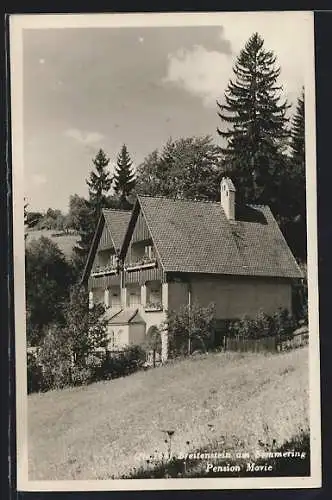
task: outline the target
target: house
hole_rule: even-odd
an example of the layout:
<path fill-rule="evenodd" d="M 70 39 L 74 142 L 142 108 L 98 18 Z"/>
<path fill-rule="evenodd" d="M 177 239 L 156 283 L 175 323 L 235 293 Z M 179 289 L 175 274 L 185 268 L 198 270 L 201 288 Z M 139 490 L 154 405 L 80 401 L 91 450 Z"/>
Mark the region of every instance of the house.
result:
<path fill-rule="evenodd" d="M 181 306 L 195 303 L 205 306 L 213 302 L 216 308 L 216 317 L 221 320 L 241 318 L 245 315 L 254 316 L 261 310 L 271 314 L 279 308 L 292 309 L 292 282 L 304 277 L 284 238 L 272 213 L 268 206 L 241 206 L 236 203 L 236 190 L 229 177 L 221 180 L 220 202 L 209 202 L 171 199 L 160 197 L 138 196 L 131 214 L 126 212 L 104 211 L 98 225 L 83 278 L 88 280 L 89 288 L 93 302 L 103 301 L 108 308 L 109 332 L 113 346 L 142 342 L 146 334 L 165 320 L 167 310 L 177 310 Z M 162 332 L 162 358 L 167 358 L 167 332 Z"/>

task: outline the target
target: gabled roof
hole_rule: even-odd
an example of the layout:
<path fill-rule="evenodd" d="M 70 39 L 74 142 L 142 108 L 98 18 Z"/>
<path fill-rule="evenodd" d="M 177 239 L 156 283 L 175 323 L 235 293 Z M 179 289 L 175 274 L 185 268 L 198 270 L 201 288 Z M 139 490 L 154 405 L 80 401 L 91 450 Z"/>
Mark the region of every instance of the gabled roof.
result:
<path fill-rule="evenodd" d="M 131 216 L 131 212 L 112 209 L 103 209 L 102 212 L 114 246 L 115 250 L 120 250 L 127 227 Z"/>
<path fill-rule="evenodd" d="M 196 273 L 296 278 L 302 278 L 302 273 L 284 238 L 268 206 L 247 206 L 237 210 L 235 221 L 229 221 L 220 203 L 170 199 L 158 197 L 139 196 L 134 208 L 122 251 L 125 252 L 140 208 L 144 216 L 163 268 L 167 272 L 187 272 Z"/>
<path fill-rule="evenodd" d="M 108 323 L 110 325 L 121 325 L 130 324 L 145 323 L 144 319 L 139 315 L 138 309 L 124 309 L 114 314 L 110 319 Z"/>
<path fill-rule="evenodd" d="M 131 212 L 113 209 L 103 209 L 100 217 L 97 226 L 83 273 L 81 282 L 84 282 L 87 278 L 91 270 L 93 262 L 105 224 L 108 230 L 112 244 L 109 248 L 114 248 L 116 251 L 121 249 L 124 236 L 126 232 L 129 220 L 130 220 Z"/>

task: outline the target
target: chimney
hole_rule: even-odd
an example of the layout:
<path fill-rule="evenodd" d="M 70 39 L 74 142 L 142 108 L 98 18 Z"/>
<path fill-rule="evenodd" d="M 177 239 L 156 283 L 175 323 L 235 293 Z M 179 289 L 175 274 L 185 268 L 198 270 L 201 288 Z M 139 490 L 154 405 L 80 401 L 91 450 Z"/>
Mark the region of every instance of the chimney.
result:
<path fill-rule="evenodd" d="M 231 179 L 227 177 L 223 177 L 221 181 L 221 205 L 223 209 L 228 220 L 235 220 L 235 194 L 236 190 L 233 183 Z"/>

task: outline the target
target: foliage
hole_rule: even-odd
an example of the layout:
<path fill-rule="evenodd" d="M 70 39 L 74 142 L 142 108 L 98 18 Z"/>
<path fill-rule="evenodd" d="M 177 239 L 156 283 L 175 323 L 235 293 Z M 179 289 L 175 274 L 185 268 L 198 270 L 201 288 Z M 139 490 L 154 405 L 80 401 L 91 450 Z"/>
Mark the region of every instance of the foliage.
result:
<path fill-rule="evenodd" d="M 95 305 L 92 309 L 89 309 L 88 293 L 85 287 L 78 285 L 74 285 L 71 291 L 70 300 L 66 312 L 66 329 L 67 343 L 70 347 L 74 364 L 85 367 L 87 356 L 97 349 L 106 347 L 107 341 L 106 327 L 107 321 L 101 317 L 105 308 L 100 304 Z"/>
<path fill-rule="evenodd" d="M 161 356 L 162 350 L 162 345 L 161 334 L 160 329 L 155 326 L 153 326 L 148 329 L 143 346 L 144 350 L 145 350 L 146 354 L 152 352 L 152 363 L 155 368 L 156 362 L 156 355 L 157 355 Z"/>
<path fill-rule="evenodd" d="M 220 182 L 222 175 L 221 153 L 220 148 L 213 143 L 210 136 L 194 137 L 182 138 L 175 140 L 169 139 L 160 152 L 156 150 L 149 155 L 137 169 L 136 188 L 137 193 L 154 196 L 166 196 L 177 199 L 216 200 L 220 199 Z"/>
<path fill-rule="evenodd" d="M 215 307 L 213 303 L 206 307 L 195 304 L 180 307 L 179 311 L 167 311 L 167 318 L 163 327 L 168 330 L 169 356 L 174 357 L 181 355 L 187 355 L 199 349 L 205 351 L 213 340 L 215 313 Z"/>
<path fill-rule="evenodd" d="M 109 191 L 113 180 L 110 176 L 110 173 L 107 169 L 110 160 L 102 149 L 100 149 L 95 157 L 92 161 L 95 167 L 95 172 L 93 169 L 90 173 L 89 179 L 85 180 L 89 188 L 89 201 L 94 212 L 97 221 L 101 213 L 101 209 L 105 206 L 105 198 Z"/>
<path fill-rule="evenodd" d="M 117 158 L 117 166 L 115 170 L 114 181 L 114 191 L 119 197 L 120 208 L 128 209 L 128 204 L 127 197 L 131 194 L 134 188 L 135 184 L 135 178 L 134 174 L 132 170 L 132 161 L 126 146 L 124 143 Z"/>
<path fill-rule="evenodd" d="M 61 211 L 61 210 L 49 208 L 46 212 L 42 217 L 38 217 L 37 216 L 38 220 L 34 226 L 37 230 L 48 229 L 46 230 L 55 229 L 61 231 L 63 231 L 67 225 L 66 217 Z"/>
<path fill-rule="evenodd" d="M 52 389 L 60 389 L 65 387 L 71 385 L 72 355 L 69 342 L 67 340 L 67 332 L 65 328 L 57 325 L 52 325 L 48 330 L 43 340 L 36 360 L 41 369 L 41 374 L 42 376 L 39 385 L 40 390 L 45 391 Z"/>
<path fill-rule="evenodd" d="M 304 170 L 305 160 L 305 102 L 304 89 L 303 87 L 301 94 L 298 98 L 296 110 L 292 120 L 291 139 L 291 147 L 292 157 Z M 303 169 L 303 175 L 305 173 Z"/>
<path fill-rule="evenodd" d="M 272 316 L 260 311 L 255 318 L 250 318 L 246 316 L 245 317 L 230 324 L 229 331 L 230 336 L 252 339 L 257 339 L 270 336 L 279 336 L 282 340 L 291 338 L 296 326 L 296 322 L 294 318 L 287 309 L 278 309 Z"/>
<path fill-rule="evenodd" d="M 29 352 L 27 354 L 27 386 L 28 394 L 34 392 L 38 392 L 43 390 L 43 375 L 41 366 L 37 359 L 36 354 Z"/>
<path fill-rule="evenodd" d="M 287 198 L 284 203 L 288 204 L 290 215 L 283 228 L 285 236 L 295 254 L 302 261 L 306 261 L 307 255 L 306 207 L 305 156 L 305 105 L 304 88 L 298 100 L 296 111 L 293 117 L 291 133 L 291 156 L 290 161 L 291 165 L 288 169 L 288 174 L 285 181 L 288 185 Z"/>
<path fill-rule="evenodd" d="M 219 110 L 218 114 L 223 125 L 229 126 L 225 131 L 218 127 L 218 134 L 228 142 L 224 150 L 227 164 L 237 188 L 240 199 L 244 202 L 255 203 L 271 203 L 271 198 L 275 198 L 275 190 L 278 183 L 279 172 L 282 167 L 282 154 L 285 148 L 288 135 L 286 127 L 288 121 L 286 114 L 289 105 L 285 102 L 281 102 L 280 92 L 282 88 L 277 83 L 280 73 L 280 68 L 276 67 L 276 58 L 272 51 L 265 50 L 263 39 L 255 32 L 248 41 L 238 57 L 233 69 L 235 76 L 235 80 L 230 80 L 224 96 L 224 104 L 217 103 Z"/>
<path fill-rule="evenodd" d="M 63 324 L 64 320 L 64 307 L 69 297 L 69 289 L 73 279 L 73 273 L 69 263 L 66 261 L 65 257 L 56 244 L 47 238 L 43 237 L 37 240 L 32 240 L 26 248 L 26 299 L 27 321 L 27 336 L 28 342 L 32 345 L 37 345 L 41 341 L 45 327 L 53 323 Z"/>

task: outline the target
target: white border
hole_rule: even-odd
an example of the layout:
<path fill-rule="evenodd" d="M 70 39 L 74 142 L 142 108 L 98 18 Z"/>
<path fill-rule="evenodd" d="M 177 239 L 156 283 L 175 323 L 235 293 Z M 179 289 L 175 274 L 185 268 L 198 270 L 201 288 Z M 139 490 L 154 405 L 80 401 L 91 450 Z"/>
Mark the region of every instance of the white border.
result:
<path fill-rule="evenodd" d="M 28 468 L 27 431 L 27 396 L 25 314 L 24 224 L 23 217 L 24 192 L 23 137 L 23 40 L 22 33 L 24 29 L 74 28 L 93 27 L 184 26 L 218 25 L 224 22 L 235 22 L 239 16 L 272 16 L 273 12 L 174 13 L 136 14 L 103 14 L 11 15 L 10 20 L 10 51 L 12 124 L 13 234 L 14 260 L 14 286 L 16 353 L 16 392 L 17 428 L 17 490 L 22 491 L 84 491 L 206 489 L 249 489 L 316 488 L 321 486 L 320 374 L 319 351 L 317 230 L 316 187 L 315 110 L 314 37 L 313 12 L 297 12 L 296 15 L 302 15 L 307 34 L 308 45 L 302 49 L 307 56 L 305 80 L 306 96 L 305 104 L 306 122 L 306 157 L 308 252 L 309 319 L 310 341 L 309 377 L 310 389 L 311 468 L 311 477 L 249 478 L 158 479 L 147 479 L 84 481 L 28 481 Z M 288 17 L 292 12 L 277 12 Z"/>

